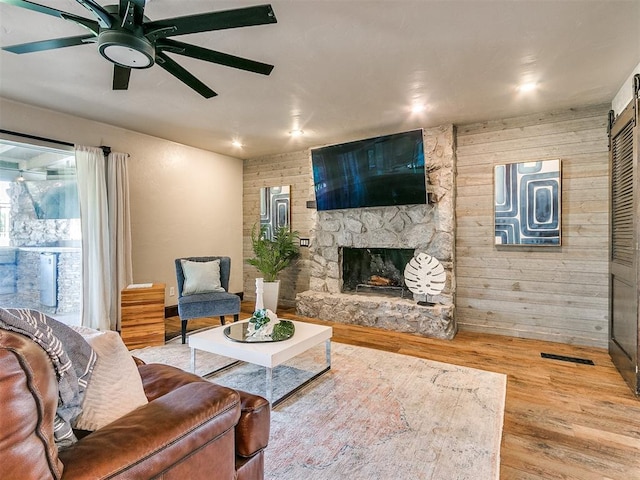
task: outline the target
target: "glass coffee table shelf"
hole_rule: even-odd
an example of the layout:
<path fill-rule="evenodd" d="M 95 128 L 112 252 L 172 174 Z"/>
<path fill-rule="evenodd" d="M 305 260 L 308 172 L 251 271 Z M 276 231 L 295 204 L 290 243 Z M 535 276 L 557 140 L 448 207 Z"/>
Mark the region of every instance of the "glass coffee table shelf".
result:
<path fill-rule="evenodd" d="M 260 336 L 260 335 L 250 331 L 248 322 L 236 322 L 224 328 L 224 333 L 227 338 L 233 341 L 244 343 L 266 343 L 282 341 L 290 339 L 295 334 L 295 327 L 292 321 L 284 320 L 280 320 L 279 324 L 274 329 L 273 333 L 269 336 Z"/>
<path fill-rule="evenodd" d="M 270 403 L 274 407 L 326 372 L 331 369 L 331 346 L 332 328 L 325 326 L 295 321 L 291 321 L 296 329 L 292 337 L 286 340 L 273 342 L 242 342 L 230 340 L 224 332 L 227 327 L 223 326 L 192 334 L 188 338 L 188 343 L 191 350 L 191 371 L 195 372 L 197 359 L 196 352 L 200 350 L 216 354 L 236 360 L 235 362 L 209 373 L 205 376 L 216 374 L 241 362 L 245 362 L 265 367 L 265 396 Z M 315 374 L 309 378 L 293 386 L 277 398 L 273 398 L 274 387 L 273 383 L 274 369 L 297 356 L 322 343 L 325 343 L 325 362 Z M 249 321 L 246 320 L 233 325 L 241 325 Z"/>

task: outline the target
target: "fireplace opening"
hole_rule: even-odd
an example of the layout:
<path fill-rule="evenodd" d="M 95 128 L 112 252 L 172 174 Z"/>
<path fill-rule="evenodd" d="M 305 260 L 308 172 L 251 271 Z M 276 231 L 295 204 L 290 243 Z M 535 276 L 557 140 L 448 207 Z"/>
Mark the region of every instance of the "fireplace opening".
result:
<path fill-rule="evenodd" d="M 384 248 L 360 248 L 342 247 L 341 251 L 342 267 L 342 292 L 350 292 L 362 294 L 371 294 L 404 297 L 410 296 L 411 292 L 406 287 L 403 274 L 406 264 L 414 257 L 414 249 Z"/>

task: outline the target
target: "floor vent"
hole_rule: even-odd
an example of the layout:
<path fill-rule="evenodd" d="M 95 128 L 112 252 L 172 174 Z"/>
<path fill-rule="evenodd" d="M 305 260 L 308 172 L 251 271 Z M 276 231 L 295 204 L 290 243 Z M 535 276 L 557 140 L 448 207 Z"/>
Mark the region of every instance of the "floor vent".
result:
<path fill-rule="evenodd" d="M 589 359 L 585 359 L 581 358 L 559 355 L 546 353 L 541 353 L 541 357 L 544 358 L 557 360 L 570 362 L 588 365 L 595 365 L 593 361 Z"/>

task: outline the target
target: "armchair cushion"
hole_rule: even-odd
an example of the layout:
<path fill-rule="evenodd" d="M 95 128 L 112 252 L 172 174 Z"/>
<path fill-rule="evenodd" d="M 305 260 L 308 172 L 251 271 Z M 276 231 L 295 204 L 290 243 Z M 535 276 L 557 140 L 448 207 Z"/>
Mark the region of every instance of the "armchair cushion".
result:
<path fill-rule="evenodd" d="M 240 310 L 240 299 L 237 295 L 224 292 L 209 292 L 211 293 L 198 294 L 182 297 L 178 306 L 180 315 L 182 319 L 186 319 L 222 315 L 238 314 Z"/>
<path fill-rule="evenodd" d="M 181 262 L 184 275 L 184 283 L 182 293 L 183 296 L 214 292 L 223 292 L 226 290 L 221 286 L 220 271 L 220 260 L 216 260 L 205 262 L 199 262 L 186 260 L 182 259 Z"/>
<path fill-rule="evenodd" d="M 92 376 L 87 386 L 82 406 L 82 412 L 77 419 L 74 427 L 78 429 L 92 431 L 99 429 L 139 407 L 148 403 L 138 369 L 130 353 L 117 332 L 113 331 L 102 332 L 90 328 L 73 326 L 72 328 L 80 333 L 97 354 L 97 359 Z"/>

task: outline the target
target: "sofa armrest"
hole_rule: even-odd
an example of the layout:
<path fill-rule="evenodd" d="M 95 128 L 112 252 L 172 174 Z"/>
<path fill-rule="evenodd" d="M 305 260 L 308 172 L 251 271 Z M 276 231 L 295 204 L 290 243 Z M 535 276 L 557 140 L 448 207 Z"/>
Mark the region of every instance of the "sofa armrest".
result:
<path fill-rule="evenodd" d="M 243 457 L 248 457 L 252 456 L 259 451 L 267 447 L 270 433 L 270 404 L 265 398 L 242 391 L 238 391 L 241 403 L 241 414 L 240 419 L 235 429 L 236 435 L 236 454 Z"/>
<path fill-rule="evenodd" d="M 222 436 L 234 427 L 240 416 L 240 404 L 239 395 L 236 391 L 207 382 L 200 381 L 187 384 L 158 398 L 85 437 L 70 448 L 61 451 L 59 455 L 64 465 L 64 478 L 151 478 L 160 474 L 208 443 Z M 231 450 L 226 457 L 235 458 Z"/>
<path fill-rule="evenodd" d="M 145 364 L 137 366 L 142 380 L 144 390 L 148 400 L 151 401 L 164 395 L 182 386 L 196 382 L 201 382 L 211 383 L 201 377 L 171 366 L 163 364 Z"/>
<path fill-rule="evenodd" d="M 236 434 L 236 454 L 245 457 L 250 457 L 267 446 L 270 432 L 270 403 L 263 397 L 238 390 L 241 403 L 241 416 L 235 430 Z M 193 382 L 208 382 L 207 380 L 174 367 L 162 364 L 148 364 L 138 366 L 143 382 L 145 393 L 150 401 L 161 396 L 170 391 Z"/>

